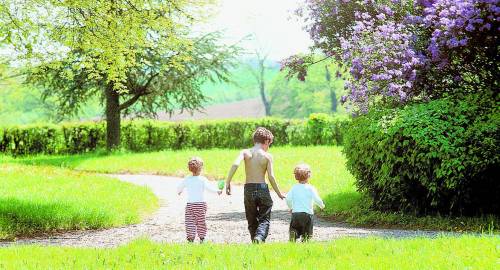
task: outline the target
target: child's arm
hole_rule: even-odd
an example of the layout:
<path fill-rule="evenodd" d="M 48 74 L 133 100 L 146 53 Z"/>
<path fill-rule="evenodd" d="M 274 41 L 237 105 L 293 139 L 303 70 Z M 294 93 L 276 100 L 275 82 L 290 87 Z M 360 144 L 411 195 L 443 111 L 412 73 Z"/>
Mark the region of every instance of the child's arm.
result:
<path fill-rule="evenodd" d="M 185 180 L 181 181 L 177 187 L 177 191 L 178 195 L 180 195 L 185 187 Z"/>
<path fill-rule="evenodd" d="M 220 196 L 221 191 L 217 188 L 210 184 L 208 180 L 205 177 L 204 182 L 204 189 L 208 190 L 209 191 L 214 193 L 218 193 Z"/>
<path fill-rule="evenodd" d="M 280 191 L 277 185 L 276 180 L 274 175 L 273 164 L 273 159 L 271 155 L 269 153 L 268 159 L 267 170 L 268 178 L 274 190 L 280 199 L 284 199 L 285 197 Z"/>
<path fill-rule="evenodd" d="M 286 197 L 286 201 L 287 205 L 290 210 L 293 210 L 293 188 L 287 193 Z"/>
<path fill-rule="evenodd" d="M 241 163 L 242 160 L 244 160 L 245 154 L 245 150 L 241 151 L 231 167 L 230 172 L 229 170 L 228 176 L 226 182 L 226 193 L 227 195 L 231 195 L 231 187 L 230 182 L 231 184 L 232 179 L 238 168 Z"/>
<path fill-rule="evenodd" d="M 313 199 L 314 203 L 320 207 L 322 209 L 326 208 L 324 203 L 318 194 L 317 190 L 312 186 L 311 185 L 311 189 L 313 194 Z"/>

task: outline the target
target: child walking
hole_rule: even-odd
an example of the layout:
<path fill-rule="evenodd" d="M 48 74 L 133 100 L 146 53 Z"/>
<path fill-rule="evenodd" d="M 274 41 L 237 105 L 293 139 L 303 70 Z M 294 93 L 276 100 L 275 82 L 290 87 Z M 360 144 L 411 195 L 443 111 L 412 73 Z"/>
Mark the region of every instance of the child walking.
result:
<path fill-rule="evenodd" d="M 287 195 L 286 200 L 288 207 L 291 209 L 292 215 L 289 231 L 289 240 L 293 242 L 302 237 L 302 242 L 309 240 L 313 234 L 313 203 L 317 205 L 322 209 L 326 206 L 324 204 L 319 196 L 316 189 L 308 183 L 311 176 L 311 170 L 308 164 L 300 164 L 295 167 L 294 172 L 295 178 L 299 183 L 294 185 Z"/>
<path fill-rule="evenodd" d="M 269 231 L 270 226 L 271 210 L 273 203 L 268 186 L 265 181 L 267 173 L 269 182 L 280 199 L 286 198 L 280 191 L 276 183 L 273 167 L 273 160 L 272 155 L 268 152 L 269 148 L 273 141 L 274 137 L 272 133 L 267 129 L 259 126 L 255 131 L 253 135 L 254 147 L 242 150 L 233 164 L 229 172 L 226 182 L 226 194 L 231 196 L 231 181 L 241 162 L 244 161 L 246 179 L 244 187 L 244 202 L 246 218 L 248 223 L 248 228 L 252 242 L 257 243 L 265 242 Z"/>
<path fill-rule="evenodd" d="M 188 168 L 192 175 L 193 176 L 186 177 L 179 185 L 177 190 L 179 195 L 186 189 L 188 197 L 185 212 L 185 224 L 187 240 L 193 243 L 197 234 L 201 242 L 203 242 L 206 236 L 207 232 L 206 220 L 207 204 L 204 197 L 204 191 L 208 190 L 215 193 L 216 191 L 219 195 L 223 192 L 217 189 L 208 183 L 208 180 L 203 176 L 200 175 L 203 167 L 203 160 L 198 157 L 192 157 L 188 163 Z"/>

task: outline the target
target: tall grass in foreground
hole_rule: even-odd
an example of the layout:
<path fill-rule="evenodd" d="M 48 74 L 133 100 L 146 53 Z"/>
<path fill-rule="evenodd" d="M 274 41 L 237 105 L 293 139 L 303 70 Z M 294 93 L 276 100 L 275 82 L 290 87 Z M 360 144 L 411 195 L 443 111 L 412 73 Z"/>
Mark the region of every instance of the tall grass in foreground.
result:
<path fill-rule="evenodd" d="M 496 237 L 481 237 L 463 236 L 458 238 L 416 239 L 397 239 L 365 238 L 361 239 L 345 238 L 330 242 L 301 244 L 278 243 L 259 245 L 237 244 L 226 245 L 206 244 L 200 245 L 194 244 L 156 244 L 146 240 L 138 240 L 127 245 L 113 249 L 70 248 L 58 247 L 24 246 L 18 247 L 0 248 L 0 269 L 288 269 L 402 269 L 476 269 L 481 270 L 498 269 L 498 262 L 500 239 Z"/>
<path fill-rule="evenodd" d="M 38 167 L 8 164 L 0 164 L 0 239 L 4 239 L 22 235 L 28 235 L 59 230 L 86 229 L 92 229 L 109 227 L 140 222 L 141 217 L 152 212 L 158 205 L 157 199 L 149 189 L 106 177 L 51 167 Z"/>

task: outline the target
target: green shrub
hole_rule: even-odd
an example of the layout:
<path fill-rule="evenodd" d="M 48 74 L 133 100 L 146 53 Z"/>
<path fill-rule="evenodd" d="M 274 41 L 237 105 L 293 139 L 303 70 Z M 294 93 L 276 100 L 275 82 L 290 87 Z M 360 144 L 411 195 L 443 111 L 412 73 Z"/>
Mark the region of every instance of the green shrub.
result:
<path fill-rule="evenodd" d="M 348 160 L 347 165 L 349 169 L 357 179 L 357 187 L 371 197 L 376 208 L 384 210 L 394 210 L 413 211 L 419 214 L 437 212 L 448 214 L 459 214 L 470 215 L 484 213 L 500 214 L 500 182 L 498 178 L 500 158 L 500 136 L 498 128 L 500 124 L 499 102 L 492 97 L 469 96 L 462 100 L 456 100 L 449 98 L 408 106 L 399 110 L 379 110 L 357 118 L 352 123 L 346 134 L 344 151 Z"/>
<path fill-rule="evenodd" d="M 332 117 L 328 115 L 319 113 L 317 114 L 311 114 L 308 121 L 292 121 L 290 125 L 286 129 L 284 134 L 287 134 L 289 144 L 296 145 L 343 145 L 343 134 L 349 122 L 347 117 Z"/>
<path fill-rule="evenodd" d="M 278 119 L 274 118 L 207 121 L 188 121 L 180 123 L 153 121 L 123 121 L 121 128 L 121 138 L 122 148 L 132 151 L 155 151 L 169 149 L 176 149 L 195 148 L 199 149 L 220 148 L 237 148 L 248 147 L 252 142 L 252 134 L 256 127 L 262 126 L 271 130 L 275 136 L 274 145 L 337 145 L 342 144 L 342 133 L 349 119 L 343 118 L 335 118 L 322 114 L 314 114 L 307 121 Z M 47 154 L 60 153 L 80 153 L 105 148 L 106 128 L 104 122 L 91 122 L 89 123 L 73 123 L 58 125 L 7 127 L 0 129 L 0 151 L 12 155 L 23 155 L 43 153 Z"/>

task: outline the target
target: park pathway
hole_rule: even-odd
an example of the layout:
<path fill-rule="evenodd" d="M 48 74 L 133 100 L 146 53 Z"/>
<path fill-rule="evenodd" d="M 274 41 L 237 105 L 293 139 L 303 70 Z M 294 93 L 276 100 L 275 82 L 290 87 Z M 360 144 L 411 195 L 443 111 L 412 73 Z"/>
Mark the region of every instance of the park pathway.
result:
<path fill-rule="evenodd" d="M 148 218 L 142 223 L 134 225 L 108 229 L 84 231 L 75 231 L 23 239 L 19 239 L 15 242 L 0 242 L 0 247 L 14 244 L 32 244 L 93 247 L 112 247 L 126 243 L 139 237 L 147 237 L 159 242 L 185 242 L 184 215 L 185 195 L 177 196 L 176 191 L 177 184 L 183 179 L 173 177 L 146 175 L 111 175 L 121 180 L 139 185 L 148 186 L 160 200 L 160 207 L 155 214 Z M 208 205 L 207 221 L 208 225 L 208 241 L 218 243 L 246 243 L 250 242 L 247 230 L 247 224 L 245 218 L 243 202 L 243 186 L 234 184 L 231 196 L 208 193 L 206 197 Z M 346 224 L 328 221 L 316 218 L 314 230 L 314 240 L 321 241 L 347 236 L 356 237 L 376 236 L 387 237 L 412 237 L 416 236 L 433 237 L 437 236 L 441 232 L 385 229 L 368 229 L 352 227 Z M 272 192 L 274 203 L 271 220 L 271 228 L 267 242 L 282 242 L 287 241 L 290 215 L 287 210 L 285 201 L 281 200 Z"/>

